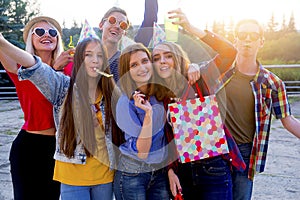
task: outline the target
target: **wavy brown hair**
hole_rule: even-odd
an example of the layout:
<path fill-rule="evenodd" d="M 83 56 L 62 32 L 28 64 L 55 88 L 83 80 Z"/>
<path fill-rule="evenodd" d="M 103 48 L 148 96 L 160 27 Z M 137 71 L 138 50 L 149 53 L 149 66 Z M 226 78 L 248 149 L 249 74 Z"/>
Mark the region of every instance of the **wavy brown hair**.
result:
<path fill-rule="evenodd" d="M 123 50 L 119 59 L 119 73 L 120 77 L 121 77 L 119 81 L 121 90 L 130 98 L 131 98 L 133 92 L 138 89 L 136 84 L 135 82 L 130 75 L 129 70 L 130 72 L 130 59 L 131 55 L 139 51 L 145 52 L 147 55 L 150 61 L 151 61 L 151 54 L 147 48 L 141 43 L 137 43 L 130 45 Z M 150 96 L 154 94 L 155 89 L 153 75 L 152 76 L 150 81 L 149 79 L 148 86 L 148 90 L 146 94 L 144 95 Z"/>

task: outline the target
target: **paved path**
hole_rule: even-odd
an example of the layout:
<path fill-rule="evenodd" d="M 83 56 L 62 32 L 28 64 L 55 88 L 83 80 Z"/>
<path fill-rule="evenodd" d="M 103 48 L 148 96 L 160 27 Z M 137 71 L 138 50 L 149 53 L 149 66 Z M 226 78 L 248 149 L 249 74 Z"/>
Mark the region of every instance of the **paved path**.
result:
<path fill-rule="evenodd" d="M 300 193 L 300 161 L 299 157 L 300 153 L 300 140 L 286 131 L 282 126 L 280 120 L 274 120 L 272 126 L 272 133 L 270 137 L 270 140 L 268 156 L 265 172 L 256 176 L 254 185 L 253 196 L 253 200 L 264 200 L 268 199 L 277 200 L 287 200 L 285 199 L 294 200 L 299 199 Z M 0 200 L 12 200 L 12 187 L 9 169 L 9 164 L 8 157 L 11 144 L 19 130 L 23 122 L 23 115 L 20 109 L 18 101 L 9 101 L 1 100 L 0 103 L 0 177 Z M 300 119 L 300 98 L 298 101 L 292 103 L 292 109 L 294 116 Z"/>

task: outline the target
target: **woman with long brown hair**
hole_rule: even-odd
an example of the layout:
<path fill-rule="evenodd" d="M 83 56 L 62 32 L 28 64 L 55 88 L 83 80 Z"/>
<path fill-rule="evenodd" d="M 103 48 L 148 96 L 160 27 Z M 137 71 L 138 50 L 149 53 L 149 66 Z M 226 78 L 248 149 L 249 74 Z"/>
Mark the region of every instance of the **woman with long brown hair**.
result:
<path fill-rule="evenodd" d="M 166 164 L 167 160 L 167 141 L 164 132 L 165 114 L 162 102 L 157 101 L 154 94 L 153 69 L 150 53 L 146 47 L 140 43 L 128 46 L 124 49 L 120 57 L 119 67 L 120 77 L 119 83 L 122 95 L 119 99 L 116 106 L 116 120 L 118 125 L 125 135 L 125 142 L 120 145 L 120 157 L 114 181 L 114 190 L 117 200 L 128 200 L 141 199 L 146 200 L 169 199 L 169 194 Z"/>
<path fill-rule="evenodd" d="M 111 200 L 113 196 L 112 184 L 114 175 L 114 158 L 113 143 L 118 143 L 118 129 L 113 118 L 113 110 L 111 106 L 112 97 L 118 98 L 118 91 L 112 78 L 111 78 L 108 64 L 106 51 L 100 40 L 93 38 L 88 38 L 79 43 L 75 51 L 73 72 L 71 77 L 56 72 L 43 63 L 39 57 L 33 56 L 22 50 L 15 47 L 0 37 L 0 43 L 1 49 L 7 56 L 21 64 L 22 68 L 18 71 L 20 79 L 28 79 L 34 83 L 42 93 L 54 106 L 54 114 L 57 131 L 57 143 L 54 157 L 55 159 L 54 180 L 61 182 L 61 199 L 82 199 L 86 197 L 93 199 L 100 199 Z"/>

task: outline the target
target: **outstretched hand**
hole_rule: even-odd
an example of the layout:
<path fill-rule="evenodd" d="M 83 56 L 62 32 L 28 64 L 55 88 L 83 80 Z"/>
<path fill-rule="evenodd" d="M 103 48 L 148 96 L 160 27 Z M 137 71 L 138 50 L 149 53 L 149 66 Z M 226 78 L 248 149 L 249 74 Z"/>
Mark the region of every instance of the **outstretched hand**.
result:
<path fill-rule="evenodd" d="M 172 19 L 178 18 L 177 19 L 179 20 L 174 20 L 176 21 L 172 22 L 173 24 L 181 26 L 185 31 L 200 39 L 204 37 L 207 33 L 205 31 L 194 26 L 190 23 L 186 15 L 182 11 L 179 7 L 178 9 L 169 11 L 168 14 L 170 14 L 169 18 Z"/>
<path fill-rule="evenodd" d="M 192 26 L 189 21 L 186 15 L 182 11 L 179 7 L 178 9 L 172 10 L 168 12 L 170 20 L 171 19 L 179 19 L 177 20 L 176 20 L 172 23 L 180 26 L 182 27 L 182 28 L 188 31 L 192 29 Z"/>
<path fill-rule="evenodd" d="M 33 66 L 36 62 L 35 58 L 29 53 L 22 49 L 14 45 L 4 38 L 1 32 L 0 33 L 0 51 L 1 59 L 4 59 L 6 63 L 4 64 L 8 67 L 6 69 L 11 72 L 15 73 L 17 69 L 13 68 L 8 69 L 12 62 L 15 63 L 17 63 L 23 66 L 24 67 L 29 67 Z M 12 65 L 16 66 L 15 64 Z"/>

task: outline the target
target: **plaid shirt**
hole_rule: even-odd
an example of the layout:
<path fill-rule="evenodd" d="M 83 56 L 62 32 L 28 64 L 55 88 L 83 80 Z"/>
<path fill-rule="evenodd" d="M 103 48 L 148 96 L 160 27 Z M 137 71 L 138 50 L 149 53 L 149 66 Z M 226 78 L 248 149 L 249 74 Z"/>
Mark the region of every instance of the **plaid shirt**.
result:
<path fill-rule="evenodd" d="M 264 68 L 259 63 L 259 70 L 252 81 L 250 82 L 255 100 L 255 113 L 256 129 L 253 141 L 253 145 L 251 154 L 250 158 L 248 178 L 253 180 L 255 174 L 259 173 L 264 171 L 266 160 L 271 123 L 272 113 L 277 119 L 281 119 L 291 115 L 290 105 L 289 104 L 285 86 L 284 82 L 271 72 Z M 221 78 L 219 83 L 218 90 L 222 89 L 226 84 L 230 81 L 234 74 L 234 68 L 230 68 Z"/>

